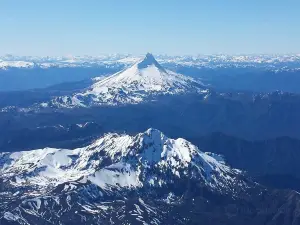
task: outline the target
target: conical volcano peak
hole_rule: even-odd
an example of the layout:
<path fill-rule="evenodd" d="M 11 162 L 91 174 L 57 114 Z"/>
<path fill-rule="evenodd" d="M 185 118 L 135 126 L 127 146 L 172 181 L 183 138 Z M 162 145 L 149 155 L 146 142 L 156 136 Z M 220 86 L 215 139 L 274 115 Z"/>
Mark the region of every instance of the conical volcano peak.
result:
<path fill-rule="evenodd" d="M 147 53 L 143 60 L 142 60 L 137 64 L 138 68 L 139 69 L 143 69 L 153 65 L 158 68 L 164 72 L 166 72 L 164 68 L 159 64 L 151 53 Z"/>
<path fill-rule="evenodd" d="M 154 57 L 151 53 L 147 53 L 144 59 L 144 60 L 155 61 L 156 61 Z"/>
<path fill-rule="evenodd" d="M 61 107 L 89 106 L 94 105 L 102 105 L 106 104 L 110 105 L 127 104 L 136 104 L 145 101 L 153 101 L 156 97 L 166 95 L 176 95 L 188 93 L 199 93 L 203 91 L 203 84 L 193 78 L 184 76 L 175 72 L 163 68 L 155 59 L 152 54 L 147 53 L 144 58 L 140 60 L 131 66 L 123 70 L 105 78 L 100 79 L 93 84 L 90 88 L 88 88 L 83 92 L 76 93 L 71 97 L 69 96 L 56 99 L 51 104 Z M 156 133 L 151 131 L 150 133 Z"/>

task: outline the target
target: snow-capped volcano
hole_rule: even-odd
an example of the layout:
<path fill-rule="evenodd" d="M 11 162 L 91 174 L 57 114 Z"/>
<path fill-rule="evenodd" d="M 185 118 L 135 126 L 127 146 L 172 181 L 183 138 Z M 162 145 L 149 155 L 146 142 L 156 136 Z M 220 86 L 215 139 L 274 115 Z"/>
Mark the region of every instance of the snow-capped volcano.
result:
<path fill-rule="evenodd" d="M 148 53 L 144 58 L 140 60 L 130 67 L 122 71 L 105 78 L 100 79 L 89 88 L 83 92 L 70 96 L 59 97 L 52 101 L 52 105 L 67 107 L 97 105 L 108 104 L 112 105 L 119 104 L 133 104 L 148 100 L 152 100 L 155 96 L 164 95 L 171 95 L 189 93 L 197 93 L 205 91 L 204 85 L 199 81 L 189 77 L 164 69 L 155 59 L 152 54 Z"/>
<path fill-rule="evenodd" d="M 233 169 L 226 165 L 221 156 L 202 152 L 195 146 L 182 138 L 174 139 L 169 138 L 159 131 L 154 129 L 150 129 L 135 136 L 110 133 L 105 135 L 86 147 L 74 149 L 62 149 L 48 148 L 28 151 L 9 153 L 0 153 L 0 224 L 6 225 L 12 224 L 81 224 L 196 224 L 190 222 L 194 215 L 198 217 L 193 221 L 202 221 L 207 212 L 210 220 L 214 215 L 217 222 L 220 217 L 228 219 L 228 205 L 250 210 L 259 206 L 262 212 L 279 196 L 270 194 L 264 188 L 248 179 L 238 170 Z M 282 202 L 277 204 L 281 213 L 283 206 Z M 287 199 L 286 195 L 280 194 L 281 199 Z M 243 218 L 249 219 L 249 214 L 245 214 Z M 269 219 L 275 216 L 268 215 Z M 297 196 L 295 202 L 299 201 Z"/>
<path fill-rule="evenodd" d="M 139 187 L 159 187 L 173 183 L 178 179 L 184 178 L 195 179 L 204 185 L 216 191 L 225 192 L 230 191 L 237 181 L 235 178 L 240 172 L 225 165 L 222 158 L 201 152 L 198 148 L 187 141 L 183 139 L 170 139 L 156 129 L 148 129 L 148 130 L 135 136 L 112 134 L 108 134 L 86 147 L 72 150 L 66 149 L 58 149 L 48 148 L 22 152 L 8 153 L 0 153 L 0 171 L 1 177 L 5 180 L 10 180 L 16 186 L 23 186 L 37 187 L 37 191 L 47 190 L 51 187 L 65 183 L 78 181 L 82 183 L 89 181 L 104 189 L 114 186 L 126 188 Z"/>

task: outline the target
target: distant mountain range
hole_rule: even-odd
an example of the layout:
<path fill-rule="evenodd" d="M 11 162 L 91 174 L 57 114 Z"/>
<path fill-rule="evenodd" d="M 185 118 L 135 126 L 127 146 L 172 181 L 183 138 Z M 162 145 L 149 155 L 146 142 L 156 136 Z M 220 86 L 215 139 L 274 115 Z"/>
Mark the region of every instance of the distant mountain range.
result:
<path fill-rule="evenodd" d="M 265 55 L 261 54 L 241 55 L 224 55 L 221 54 L 217 55 L 203 55 L 191 56 L 187 55 L 179 56 L 156 55 L 157 61 L 163 65 L 174 64 L 188 66 L 214 68 L 223 67 L 243 67 L 241 68 L 251 67 L 266 68 L 272 70 L 299 69 L 300 67 L 300 54 Z M 106 54 L 108 55 L 92 56 L 67 56 L 53 57 L 47 56 L 43 57 L 25 56 L 18 56 L 10 55 L 0 56 L 0 68 L 4 69 L 15 68 L 47 68 L 56 67 L 60 68 L 67 67 L 80 67 L 107 66 L 114 66 L 117 64 L 128 65 L 132 64 L 142 57 L 141 55 L 119 54 Z"/>
<path fill-rule="evenodd" d="M 156 55 L 155 57 L 158 63 L 167 70 L 192 77 L 197 79 L 201 79 L 203 83 L 208 84 L 213 88 L 220 91 L 244 91 L 271 92 L 277 90 L 300 93 L 300 87 L 297 85 L 300 81 L 300 57 L 298 53 L 293 55 L 240 55 L 234 56 L 222 55 L 176 56 Z M 16 91 L 50 87 L 62 83 L 69 83 L 82 81 L 97 77 L 106 76 L 116 73 L 128 68 L 144 56 L 138 56 L 114 54 L 116 55 L 104 55 L 96 57 L 85 56 L 53 57 L 24 57 L 8 55 L 0 57 L 0 96 L 2 91 Z"/>
<path fill-rule="evenodd" d="M 126 130 L 136 132 L 149 127 L 156 127 L 173 136 L 180 137 L 180 131 L 189 137 L 204 135 L 213 132 L 220 132 L 230 135 L 250 140 L 257 140 L 288 136 L 294 138 L 300 137 L 299 127 L 300 95 L 281 91 L 268 92 L 268 93 L 216 91 L 209 85 L 203 84 L 201 80 L 169 71 L 162 66 L 150 54 L 128 68 L 109 76 L 95 78 L 87 82 L 75 82 L 73 90 L 71 85 L 63 85 L 41 90 L 6 93 L 0 95 L 0 126 L 6 127 L 9 122 L 9 130 L 25 128 L 34 129 L 38 126 L 66 125 L 87 122 L 94 122 L 100 125 L 104 124 L 105 131 L 115 130 L 120 131 Z"/>

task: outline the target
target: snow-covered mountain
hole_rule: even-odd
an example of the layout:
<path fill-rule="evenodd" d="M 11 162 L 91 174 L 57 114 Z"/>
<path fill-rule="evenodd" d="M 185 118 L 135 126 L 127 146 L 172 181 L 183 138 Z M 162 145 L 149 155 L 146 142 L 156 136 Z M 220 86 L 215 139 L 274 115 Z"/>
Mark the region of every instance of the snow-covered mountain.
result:
<path fill-rule="evenodd" d="M 105 135 L 88 146 L 71 150 L 48 148 L 29 151 L 9 153 L 0 153 L 0 222 L 10 221 L 19 224 L 32 224 L 32 221 L 46 221 L 54 223 L 63 220 L 48 213 L 59 213 L 60 209 L 67 213 L 72 211 L 74 215 L 81 214 L 90 219 L 96 214 L 106 213 L 107 210 L 112 209 L 114 201 L 109 202 L 107 198 L 118 198 L 119 193 L 126 193 L 130 191 L 147 193 L 144 198 L 154 190 L 158 189 L 167 194 L 166 201 L 171 201 L 177 198 L 171 190 L 178 188 L 180 183 L 194 182 L 215 194 L 235 196 L 237 191 L 247 191 L 247 182 L 241 178 L 242 174 L 239 170 L 231 169 L 220 156 L 202 152 L 194 145 L 183 139 L 170 139 L 158 130 L 154 129 L 149 129 L 135 136 L 123 135 L 111 133 Z M 152 213 L 156 212 L 156 208 L 152 208 Z M 125 212 L 120 212 L 125 218 Z M 74 194 L 77 200 L 72 199 Z M 142 205 L 144 200 L 139 200 Z"/>
<path fill-rule="evenodd" d="M 90 145 L 86 147 L 71 150 L 67 149 L 60 149 L 48 148 L 28 151 L 9 153 L 0 153 L 0 167 L 1 177 L 5 180 L 10 180 L 13 185 L 17 187 L 28 187 L 37 188 L 35 191 L 41 193 L 58 185 L 68 182 L 77 182 L 85 183 L 89 181 L 106 190 L 111 186 L 126 188 L 132 188 L 150 186 L 163 186 L 175 182 L 175 180 L 184 177 L 195 178 L 212 189 L 223 193 L 232 191 L 232 187 L 238 180 L 234 177 L 242 172 L 229 168 L 220 156 L 201 152 L 198 148 L 187 141 L 180 138 L 175 140 L 167 137 L 158 130 L 152 128 L 135 136 L 124 135 L 120 135 L 113 133 L 107 134 Z"/>
<path fill-rule="evenodd" d="M 98 78 L 94 84 L 89 88 L 80 93 L 75 94 L 72 96 L 66 96 L 55 98 L 49 105 L 59 107 L 72 107 L 110 104 L 108 105 L 125 104 L 135 104 L 144 101 L 148 101 L 157 96 L 166 95 L 174 95 L 190 93 L 199 93 L 207 91 L 204 85 L 199 80 L 179 74 L 173 72 L 165 69 L 158 63 L 152 55 L 148 53 L 144 58 L 140 60 L 130 67 L 122 71 L 105 78 Z M 43 106 L 48 106 L 48 103 L 44 103 Z"/>
<path fill-rule="evenodd" d="M 273 192 L 248 179 L 241 171 L 229 167 L 219 155 L 201 152 L 196 146 L 181 138 L 173 139 L 167 137 L 159 131 L 154 129 L 150 129 L 135 136 L 111 133 L 105 135 L 86 147 L 71 149 L 61 149 L 47 148 L 21 152 L 5 153 L 0 153 L 0 225 L 19 224 L 23 225 L 44 224 L 118 224 L 196 224 L 200 221 L 209 222 L 213 225 L 226 224 L 239 224 L 238 221 L 244 224 L 298 224 L 299 218 L 299 206 L 295 205 L 300 199 L 299 194 L 292 191 Z M 287 210 L 285 214 L 281 214 L 283 210 Z"/>

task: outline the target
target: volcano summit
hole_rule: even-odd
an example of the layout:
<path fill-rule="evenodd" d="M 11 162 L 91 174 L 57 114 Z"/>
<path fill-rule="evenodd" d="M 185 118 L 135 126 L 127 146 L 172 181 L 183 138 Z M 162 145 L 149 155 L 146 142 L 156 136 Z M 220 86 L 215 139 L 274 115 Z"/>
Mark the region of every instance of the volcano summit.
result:
<path fill-rule="evenodd" d="M 94 105 L 108 105 L 131 104 L 136 104 L 141 102 L 153 100 L 155 97 L 165 95 L 177 95 L 181 94 L 205 92 L 206 90 L 203 84 L 197 80 L 165 69 L 156 61 L 152 54 L 148 53 L 144 58 L 140 60 L 130 67 L 124 70 L 105 78 L 95 78 L 96 82 L 88 88 L 79 93 L 77 93 L 72 96 L 64 96 L 56 98 L 51 101 L 51 106 L 64 107 L 86 107 Z"/>

